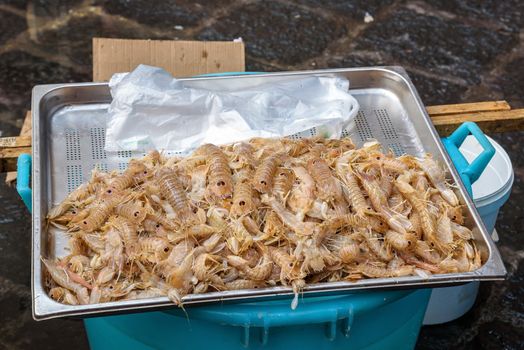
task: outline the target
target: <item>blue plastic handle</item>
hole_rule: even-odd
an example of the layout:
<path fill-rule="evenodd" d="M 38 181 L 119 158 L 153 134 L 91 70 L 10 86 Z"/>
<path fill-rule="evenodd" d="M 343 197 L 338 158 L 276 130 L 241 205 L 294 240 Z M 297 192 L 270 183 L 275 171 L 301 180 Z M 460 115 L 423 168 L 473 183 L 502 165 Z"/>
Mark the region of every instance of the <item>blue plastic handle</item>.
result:
<path fill-rule="evenodd" d="M 22 199 L 24 203 L 30 212 L 32 211 L 32 192 L 30 184 L 31 164 L 32 159 L 30 154 L 23 154 L 18 157 L 17 164 L 17 191 Z"/>
<path fill-rule="evenodd" d="M 345 337 L 349 337 L 355 315 L 368 312 L 404 297 L 413 291 L 398 290 L 385 293 L 357 293 L 346 296 L 342 296 L 306 298 L 299 302 L 299 307 L 295 310 L 290 310 L 290 300 L 266 302 L 261 310 L 260 303 L 247 303 L 227 305 L 220 305 L 205 307 L 199 307 L 188 310 L 190 317 L 227 325 L 244 327 L 241 336 L 241 342 L 244 347 L 248 347 L 250 342 L 250 327 L 262 328 L 260 343 L 266 346 L 269 336 L 270 328 L 277 327 L 294 326 L 308 324 L 325 324 L 325 337 L 332 342 L 337 336 L 338 321 L 342 323 L 342 333 Z M 177 310 L 171 311 L 177 313 Z"/>
<path fill-rule="evenodd" d="M 495 153 L 495 149 L 475 122 L 465 122 L 460 126 L 447 138 L 442 138 L 442 141 L 464 184 L 470 196 L 472 197 L 472 185 L 480 176 L 494 155 Z M 472 163 L 469 163 L 462 154 L 459 149 L 466 138 L 469 134 L 473 135 L 482 147 L 483 151 L 474 159 Z"/>

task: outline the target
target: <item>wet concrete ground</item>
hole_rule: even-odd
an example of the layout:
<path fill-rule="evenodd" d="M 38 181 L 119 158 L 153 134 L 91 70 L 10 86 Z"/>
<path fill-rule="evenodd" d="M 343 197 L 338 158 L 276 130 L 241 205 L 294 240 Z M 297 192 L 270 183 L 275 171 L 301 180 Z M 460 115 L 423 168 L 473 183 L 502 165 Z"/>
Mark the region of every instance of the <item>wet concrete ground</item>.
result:
<path fill-rule="evenodd" d="M 22 124 L 24 113 L 30 106 L 30 91 L 34 84 L 89 81 L 91 76 L 91 40 L 93 36 L 130 38 L 226 40 L 242 37 L 247 44 L 247 70 L 268 71 L 397 64 L 406 67 L 426 105 L 505 99 L 515 108 L 524 106 L 524 1 L 472 0 L 399 1 L 392 0 L 344 1 L 331 0 L 267 1 L 192 1 L 98 0 L 48 1 L 2 0 L 0 6 L 0 136 L 16 136 Z M 418 349 L 524 349 L 524 238 L 521 233 L 523 217 L 524 134 L 515 132 L 492 136 L 507 150 L 513 162 L 516 177 L 512 195 L 500 214 L 497 229 L 501 237 L 499 246 L 508 270 L 508 278 L 505 282 L 483 283 L 475 307 L 459 320 L 443 325 L 423 328 L 417 345 Z M 2 180 L 0 186 L 0 299 L 0 349 L 83 349 L 88 347 L 81 321 L 58 320 L 35 323 L 31 316 L 30 273 L 30 217 L 14 190 L 4 185 Z M 366 12 L 374 19 L 368 23 L 364 21 Z"/>

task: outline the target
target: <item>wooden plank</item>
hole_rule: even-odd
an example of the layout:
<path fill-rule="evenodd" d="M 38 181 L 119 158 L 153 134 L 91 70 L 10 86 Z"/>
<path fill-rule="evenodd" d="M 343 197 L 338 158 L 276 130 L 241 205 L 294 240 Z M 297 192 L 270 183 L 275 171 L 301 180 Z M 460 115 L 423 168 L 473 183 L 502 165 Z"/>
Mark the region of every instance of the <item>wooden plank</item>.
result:
<path fill-rule="evenodd" d="M 470 103 L 456 104 L 444 105 L 430 106 L 426 107 L 427 112 L 432 117 L 443 115 L 457 114 L 482 112 L 499 111 L 510 110 L 511 108 L 509 104 L 503 100 L 501 101 L 494 101 L 482 102 Z"/>
<path fill-rule="evenodd" d="M 17 159 L 21 154 L 26 153 L 31 154 L 31 147 L 18 147 L 14 148 L 0 148 L 0 172 L 16 172 L 17 166 Z M 6 183 L 10 184 L 16 179 L 16 175 L 13 180 L 13 176 L 12 173 L 9 179 L 6 175 Z"/>
<path fill-rule="evenodd" d="M 184 77 L 210 73 L 241 71 L 245 70 L 244 42 L 194 41 L 150 40 L 140 40 L 93 38 L 93 81 L 108 81 L 114 73 L 133 71 L 140 63 L 163 68 L 175 76 Z"/>
<path fill-rule="evenodd" d="M 524 109 L 513 109 L 515 110 L 492 112 L 484 112 L 460 114 L 438 116 L 434 117 L 432 115 L 432 120 L 437 130 L 441 136 L 447 136 L 461 124 L 466 121 L 472 121 L 478 124 L 483 131 L 487 133 L 495 133 L 515 131 L 524 131 Z"/>
<path fill-rule="evenodd" d="M 12 185 L 17 178 L 16 165 L 17 158 L 12 158 L 8 160 L 3 160 L 0 163 L 0 169 L 12 170 L 7 172 L 5 180 L 5 184 Z M 27 111 L 20 133 L 20 136 L 26 136 L 31 137 L 32 131 L 32 118 L 31 111 Z"/>
<path fill-rule="evenodd" d="M 26 116 L 20 132 L 20 136 L 32 135 L 32 120 L 31 111 L 26 112 Z"/>
<path fill-rule="evenodd" d="M 5 158 L 3 159 L 10 158 L 17 158 L 20 154 L 27 153 L 31 153 L 31 148 L 30 146 L 28 147 L 6 148 L 0 149 L 0 158 Z"/>
<path fill-rule="evenodd" d="M 29 134 L 28 136 L 6 137 L 0 138 L 0 148 L 7 148 L 24 147 L 31 146 L 31 137 Z"/>

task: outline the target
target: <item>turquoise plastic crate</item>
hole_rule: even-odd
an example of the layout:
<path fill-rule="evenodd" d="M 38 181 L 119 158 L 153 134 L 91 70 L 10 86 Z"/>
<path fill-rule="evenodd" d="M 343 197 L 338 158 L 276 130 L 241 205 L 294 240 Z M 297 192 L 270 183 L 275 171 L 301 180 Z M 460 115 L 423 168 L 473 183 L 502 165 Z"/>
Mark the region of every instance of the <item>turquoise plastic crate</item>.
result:
<path fill-rule="evenodd" d="M 84 319 L 91 349 L 100 350 L 120 348 L 125 349 L 220 349 L 411 349 L 415 346 L 428 301 L 431 289 L 424 290 L 365 292 L 353 293 L 342 296 L 303 298 L 296 310 L 291 310 L 289 299 L 276 301 L 195 307 L 187 308 L 187 317 L 181 310 L 175 309 L 168 311 L 149 312 L 137 314 Z"/>

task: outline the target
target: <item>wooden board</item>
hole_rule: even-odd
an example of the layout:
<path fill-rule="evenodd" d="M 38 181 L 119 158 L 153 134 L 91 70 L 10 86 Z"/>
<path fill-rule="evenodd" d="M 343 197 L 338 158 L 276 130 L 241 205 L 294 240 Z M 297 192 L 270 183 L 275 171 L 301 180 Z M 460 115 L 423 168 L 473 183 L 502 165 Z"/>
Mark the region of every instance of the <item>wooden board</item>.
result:
<path fill-rule="evenodd" d="M 31 111 L 28 111 L 26 114 L 23 124 L 22 128 L 21 129 L 20 136 L 31 135 L 32 133 L 32 124 Z"/>
<path fill-rule="evenodd" d="M 425 107 L 428 113 L 432 118 L 443 115 L 471 113 L 494 111 L 502 111 L 511 109 L 510 105 L 505 101 L 491 101 L 487 102 L 467 103 L 460 104 L 440 105 L 435 106 L 431 106 Z"/>
<path fill-rule="evenodd" d="M 24 147 L 31 146 L 31 135 L 19 135 L 21 136 L 10 137 L 6 137 L 0 138 L 0 152 L 2 149 L 9 148 Z"/>
<path fill-rule="evenodd" d="M 145 64 L 163 68 L 175 76 L 182 77 L 210 73 L 245 71 L 245 65 L 244 46 L 243 42 L 172 41 L 164 40 L 140 40 L 93 38 L 93 81 L 97 82 L 109 80 L 114 73 L 131 71 L 140 64 Z"/>
<path fill-rule="evenodd" d="M 16 163 L 18 155 L 15 157 L 0 159 L 0 168 L 2 172 L 7 171 L 5 182 L 9 185 L 15 181 L 17 177 L 16 167 Z M 32 124 L 31 111 L 27 111 L 20 133 L 20 137 L 24 137 L 29 138 L 29 147 L 31 144 Z M 28 153 L 32 153 L 30 149 Z"/>
<path fill-rule="evenodd" d="M 483 112 L 456 114 L 432 116 L 432 120 L 437 130 L 441 136 L 447 136 L 457 128 L 461 124 L 466 121 L 472 121 L 478 124 L 481 129 L 486 133 L 517 131 L 524 131 L 524 109 L 517 109 L 511 110 L 489 112 Z"/>

